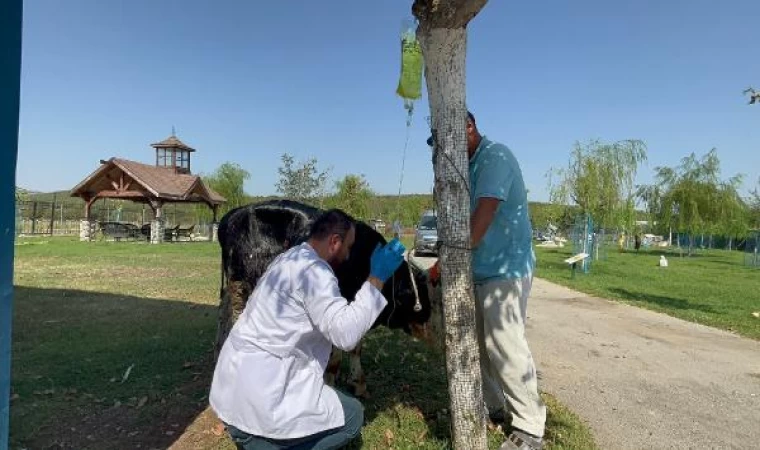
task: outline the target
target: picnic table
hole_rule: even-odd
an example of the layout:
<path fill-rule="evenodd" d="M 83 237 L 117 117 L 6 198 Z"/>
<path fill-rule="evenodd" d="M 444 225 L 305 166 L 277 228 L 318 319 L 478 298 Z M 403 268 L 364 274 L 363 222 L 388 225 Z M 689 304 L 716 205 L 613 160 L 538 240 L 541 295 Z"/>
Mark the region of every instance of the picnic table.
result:
<path fill-rule="evenodd" d="M 116 241 L 133 239 L 136 240 L 141 236 L 140 229 L 135 225 L 130 223 L 116 222 L 100 222 L 101 239 L 111 238 Z"/>

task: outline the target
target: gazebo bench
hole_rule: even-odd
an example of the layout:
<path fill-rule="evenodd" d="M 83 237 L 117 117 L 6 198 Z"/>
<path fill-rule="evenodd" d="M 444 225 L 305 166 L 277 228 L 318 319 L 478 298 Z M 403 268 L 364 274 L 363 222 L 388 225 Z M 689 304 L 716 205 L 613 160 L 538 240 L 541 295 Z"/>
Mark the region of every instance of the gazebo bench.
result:
<path fill-rule="evenodd" d="M 103 238 L 113 238 L 113 240 L 118 241 L 125 239 L 138 239 L 140 235 L 140 229 L 136 226 L 130 223 L 114 222 L 100 222 L 100 230 Z"/>
<path fill-rule="evenodd" d="M 175 230 L 175 234 L 176 240 L 180 240 L 182 238 L 187 238 L 192 241 L 193 239 L 193 233 L 195 226 L 196 225 L 191 225 L 190 227 L 186 228 L 182 228 L 178 226 Z"/>

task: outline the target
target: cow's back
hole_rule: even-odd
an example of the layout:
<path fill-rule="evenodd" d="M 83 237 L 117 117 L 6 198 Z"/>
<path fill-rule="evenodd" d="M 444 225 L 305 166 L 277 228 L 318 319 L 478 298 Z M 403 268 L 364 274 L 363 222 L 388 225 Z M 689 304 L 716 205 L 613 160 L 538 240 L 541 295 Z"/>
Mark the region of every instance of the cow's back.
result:
<path fill-rule="evenodd" d="M 217 356 L 232 327 L 243 310 L 248 299 L 260 277 L 274 258 L 288 248 L 301 242 L 307 238 L 310 225 L 319 213 L 317 209 L 295 202 L 284 200 L 277 200 L 243 206 L 230 211 L 219 221 L 218 238 L 222 255 L 222 286 L 220 291 L 219 322 L 214 354 Z"/>

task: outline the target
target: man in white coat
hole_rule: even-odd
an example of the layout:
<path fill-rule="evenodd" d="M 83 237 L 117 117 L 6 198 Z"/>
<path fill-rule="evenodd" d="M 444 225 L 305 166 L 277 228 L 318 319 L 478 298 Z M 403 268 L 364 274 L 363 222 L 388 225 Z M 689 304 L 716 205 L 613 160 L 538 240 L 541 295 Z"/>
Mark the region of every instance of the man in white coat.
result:
<path fill-rule="evenodd" d="M 351 303 L 341 296 L 334 269 L 346 261 L 355 238 L 355 229 L 351 218 L 339 210 L 329 210 L 316 219 L 311 228 L 309 241 L 292 248 L 277 257 L 262 276 L 222 348 L 214 373 L 209 403 L 240 449 L 310 449 L 319 450 L 340 448 L 359 436 L 363 420 L 363 406 L 355 399 L 324 384 L 323 377 L 333 345 L 345 351 L 353 350 L 388 303 L 381 293 L 384 283 L 402 263 L 404 247 L 395 239 L 383 247 L 376 248 L 371 258 L 370 275 Z"/>

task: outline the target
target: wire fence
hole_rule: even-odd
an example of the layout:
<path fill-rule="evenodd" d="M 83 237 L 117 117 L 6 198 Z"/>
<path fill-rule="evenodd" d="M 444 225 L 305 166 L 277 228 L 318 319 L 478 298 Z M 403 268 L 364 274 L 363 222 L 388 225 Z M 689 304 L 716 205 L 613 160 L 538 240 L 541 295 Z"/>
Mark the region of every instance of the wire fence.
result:
<path fill-rule="evenodd" d="M 81 222 L 85 215 L 85 203 L 78 199 L 60 199 L 54 198 L 49 201 L 43 200 L 21 200 L 16 202 L 15 236 L 72 236 L 79 235 Z M 100 223 L 111 222 L 130 224 L 140 228 L 154 220 L 154 214 L 150 206 L 134 203 L 115 200 L 100 200 L 91 205 L 90 220 Z M 183 227 L 193 227 L 193 234 L 200 236 L 208 236 L 211 230 L 210 216 L 205 205 L 170 204 L 164 207 L 163 214 L 166 228 Z"/>

